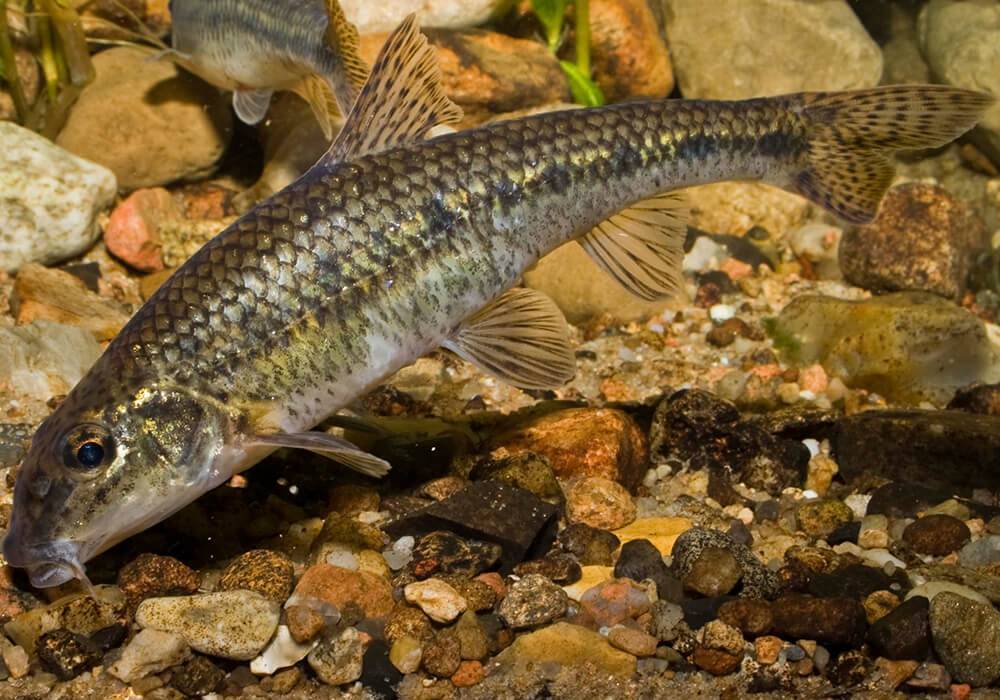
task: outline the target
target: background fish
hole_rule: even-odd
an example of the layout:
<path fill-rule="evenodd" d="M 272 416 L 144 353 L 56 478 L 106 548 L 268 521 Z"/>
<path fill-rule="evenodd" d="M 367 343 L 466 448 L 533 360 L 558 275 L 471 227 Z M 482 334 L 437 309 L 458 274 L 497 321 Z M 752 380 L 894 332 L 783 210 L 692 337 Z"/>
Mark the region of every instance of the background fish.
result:
<path fill-rule="evenodd" d="M 871 220 L 893 175 L 889 154 L 898 149 L 939 146 L 971 128 L 991 98 L 947 87 L 908 85 L 851 92 L 797 94 L 738 102 L 663 100 L 543 114 L 425 140 L 427 129 L 460 116 L 441 91 L 435 58 L 411 17 L 389 38 L 342 132 L 326 155 L 304 176 L 242 217 L 193 256 L 138 312 L 59 408 L 40 427 L 20 470 L 4 553 L 10 565 L 27 568 L 35 586 L 53 586 L 75 576 L 85 580 L 83 562 L 133 533 L 157 522 L 281 446 L 313 450 L 375 476 L 389 465 L 337 437 L 309 429 L 405 364 L 441 345 L 506 381 L 522 387 L 553 387 L 567 380 L 576 370 L 565 322 L 553 303 L 533 290 L 513 289 L 525 268 L 567 240 L 578 239 L 594 259 L 629 290 L 646 299 L 670 295 L 679 285 L 686 210 L 676 188 L 725 179 L 763 179 L 803 194 L 851 223 Z"/>
<path fill-rule="evenodd" d="M 216 86 L 233 91 L 233 104 L 239 119 L 254 125 L 265 116 L 273 91 L 292 90 L 308 101 L 327 138 L 332 136 L 331 114 L 348 113 L 367 75 L 367 68 L 358 55 L 358 37 L 356 29 L 345 17 L 337 0 L 171 0 L 172 26 L 172 49 L 165 54 L 187 69 Z"/>

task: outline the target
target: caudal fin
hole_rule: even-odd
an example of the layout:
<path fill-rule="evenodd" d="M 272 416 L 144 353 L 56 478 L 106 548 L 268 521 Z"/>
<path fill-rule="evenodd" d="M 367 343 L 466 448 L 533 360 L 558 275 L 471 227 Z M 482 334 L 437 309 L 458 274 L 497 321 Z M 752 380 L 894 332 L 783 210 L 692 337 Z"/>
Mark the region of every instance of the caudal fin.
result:
<path fill-rule="evenodd" d="M 994 98 L 989 95 L 956 88 L 934 85 L 896 85 L 856 91 L 804 95 L 799 111 L 807 126 L 808 150 L 808 167 L 794 176 L 792 187 L 804 196 L 852 223 L 867 223 L 873 219 L 883 196 L 891 183 L 895 170 L 890 156 L 898 150 L 931 148 L 942 146 L 971 129 Z"/>

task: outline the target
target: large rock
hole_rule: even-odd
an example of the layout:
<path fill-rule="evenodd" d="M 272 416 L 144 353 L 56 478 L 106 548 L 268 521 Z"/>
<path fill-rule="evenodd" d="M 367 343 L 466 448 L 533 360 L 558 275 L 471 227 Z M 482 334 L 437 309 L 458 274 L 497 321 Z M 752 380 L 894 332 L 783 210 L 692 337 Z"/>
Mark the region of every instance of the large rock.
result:
<path fill-rule="evenodd" d="M 677 78 L 684 96 L 690 98 L 737 99 L 807 90 L 832 90 L 869 87 L 878 84 L 882 71 L 881 53 L 846 2 L 839 0 L 720 0 L 708 3 L 702 0 L 666 0 L 668 38 Z"/>
<path fill-rule="evenodd" d="M 921 47 L 932 71 L 938 79 L 953 85 L 1000 95 L 1000 4 L 986 0 L 932 0 L 924 6 L 918 20 L 918 34 Z M 980 124 L 994 151 L 1000 151 L 1000 103 L 996 103 L 987 111 Z"/>
<path fill-rule="evenodd" d="M 126 190 L 165 184 L 179 180 L 201 178 L 212 172 L 228 144 L 231 133 L 232 116 L 225 96 L 215 88 L 184 72 L 169 60 L 150 60 L 150 52 L 130 47 L 117 47 L 97 54 L 94 58 L 96 78 L 82 93 L 57 139 L 59 145 L 74 153 L 110 168 L 118 178 L 118 185 Z"/>
<path fill-rule="evenodd" d="M 779 236 L 806 223 L 818 209 L 804 198 L 776 187 L 758 182 L 720 182 L 685 189 L 684 194 L 691 208 L 691 224 L 700 229 L 715 233 L 742 235 L 755 226 L 762 227 L 773 235 Z"/>
<path fill-rule="evenodd" d="M 978 687 L 989 685 L 1000 676 L 1000 615 L 993 606 L 971 600 L 953 593 L 945 592 L 935 596 L 930 605 L 930 627 L 935 650 L 950 672 L 957 681 Z"/>
<path fill-rule="evenodd" d="M 642 98 L 664 98 L 670 94 L 675 84 L 669 53 L 648 0 L 592 0 L 590 4 L 591 58 L 594 79 L 608 102 Z"/>
<path fill-rule="evenodd" d="M 891 189 L 882 203 L 876 219 L 868 225 L 848 229 L 842 238 L 839 250 L 839 262 L 846 280 L 855 285 L 877 292 L 908 290 L 923 290 L 956 299 L 965 291 L 968 275 L 975 253 L 989 245 L 984 225 L 963 202 L 939 186 L 920 183 L 907 183 Z"/>
<path fill-rule="evenodd" d="M 502 666 L 519 666 L 523 664 L 540 664 L 549 662 L 562 666 L 575 667 L 590 663 L 603 672 L 617 676 L 630 677 L 636 670 L 636 658 L 630 654 L 613 648 L 604 636 L 580 626 L 560 622 L 534 632 L 517 637 L 513 644 L 496 657 L 496 663 Z"/>
<path fill-rule="evenodd" d="M 0 328 L 0 377 L 16 393 L 35 397 L 45 400 L 53 396 L 66 394 L 82 377 L 101 354 L 101 347 L 91 332 L 81 328 L 43 320 L 39 320 L 28 325 L 12 328 Z"/>
<path fill-rule="evenodd" d="M 944 405 L 959 388 L 977 381 L 992 381 L 999 371 L 996 354 L 983 323 L 971 313 L 935 295 L 922 292 L 901 292 L 856 302 L 816 295 L 800 296 L 787 305 L 769 327 L 775 345 L 787 361 L 803 367 L 819 362 L 831 376 L 840 377 L 847 385 L 875 391 L 894 401 L 917 403 L 926 399 Z"/>
<path fill-rule="evenodd" d="M 515 38 L 494 32 L 479 30 L 428 29 L 424 32 L 436 50 L 437 60 L 441 70 L 444 90 L 448 97 L 463 109 L 464 117 L 459 128 L 474 126 L 495 115 L 568 100 L 570 96 L 567 80 L 556 58 L 540 42 Z M 369 64 L 373 62 L 386 38 L 385 34 L 374 34 L 361 37 L 360 53 Z"/>
<path fill-rule="evenodd" d="M 34 132 L 9 122 L 0 122 L 0 255 L 0 269 L 13 272 L 26 262 L 53 264 L 85 252 L 96 240 L 100 233 L 96 223 L 96 216 L 113 201 L 117 187 L 115 175 L 106 168 L 73 155 Z"/>
<path fill-rule="evenodd" d="M 509 7 L 511 0 L 395 0 L 391 2 L 371 2 L 367 0 L 341 0 L 341 6 L 346 16 L 357 26 L 360 33 L 387 32 L 394 29 L 411 13 L 416 12 L 421 27 L 465 28 L 478 26 Z"/>

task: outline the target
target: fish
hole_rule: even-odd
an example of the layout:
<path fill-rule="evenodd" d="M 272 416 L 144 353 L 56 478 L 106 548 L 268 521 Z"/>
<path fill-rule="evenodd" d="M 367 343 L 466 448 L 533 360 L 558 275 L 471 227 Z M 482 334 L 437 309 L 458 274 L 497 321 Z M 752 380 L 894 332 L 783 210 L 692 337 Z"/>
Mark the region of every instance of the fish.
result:
<path fill-rule="evenodd" d="M 576 373 L 566 320 L 548 297 L 517 285 L 525 269 L 562 244 L 575 239 L 608 274 L 641 299 L 673 296 L 683 283 L 681 266 L 688 211 L 682 188 L 722 180 L 762 180 L 801 194 L 849 223 L 870 222 L 893 178 L 893 152 L 944 145 L 972 127 L 993 98 L 972 91 L 933 85 L 888 86 L 856 91 L 802 93 L 738 101 L 651 100 L 528 116 L 429 138 L 433 126 L 458 122 L 462 112 L 445 96 L 435 55 L 412 15 L 389 35 L 342 129 L 325 154 L 299 179 L 256 206 L 201 248 L 138 310 L 96 363 L 36 432 L 19 471 L 3 553 L 9 565 L 26 569 L 34 587 L 54 586 L 76 578 L 87 585 L 85 562 L 115 544 L 163 519 L 280 448 L 309 450 L 376 478 L 391 466 L 333 433 L 314 428 L 396 371 L 440 346 L 504 381 L 523 388 L 558 388 Z"/>
<path fill-rule="evenodd" d="M 158 57 L 169 59 L 213 85 L 233 92 L 233 107 L 238 117 L 247 124 L 257 124 L 265 117 L 274 91 L 292 90 L 308 102 L 327 139 L 332 139 L 334 117 L 348 114 L 367 77 L 368 67 L 358 53 L 358 31 L 345 16 L 337 0 L 171 0 L 172 48 L 159 52 Z"/>

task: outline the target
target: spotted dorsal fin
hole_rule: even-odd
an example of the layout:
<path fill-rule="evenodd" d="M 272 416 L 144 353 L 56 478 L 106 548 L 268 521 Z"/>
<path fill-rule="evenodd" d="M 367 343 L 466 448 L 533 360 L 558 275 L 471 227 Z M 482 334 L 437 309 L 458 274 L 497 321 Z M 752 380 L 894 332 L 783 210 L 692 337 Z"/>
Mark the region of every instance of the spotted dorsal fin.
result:
<path fill-rule="evenodd" d="M 387 39 L 356 102 L 342 130 L 321 162 L 328 164 L 339 162 L 420 140 L 433 126 L 457 122 L 463 113 L 443 92 L 436 54 L 418 28 L 415 15 L 411 14 Z"/>
<path fill-rule="evenodd" d="M 342 114 L 348 114 L 368 79 L 368 67 L 360 56 L 359 43 L 359 36 L 356 26 L 348 20 L 337 0 L 325 0 L 328 23 L 325 38 L 327 45 L 337 58 L 334 75 L 328 76 Z"/>

